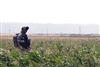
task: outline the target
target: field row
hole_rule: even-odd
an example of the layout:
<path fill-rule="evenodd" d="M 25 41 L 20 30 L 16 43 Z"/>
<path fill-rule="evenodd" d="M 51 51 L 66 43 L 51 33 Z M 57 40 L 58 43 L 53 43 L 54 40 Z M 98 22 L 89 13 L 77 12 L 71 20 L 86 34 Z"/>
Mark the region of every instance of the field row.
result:
<path fill-rule="evenodd" d="M 100 39 L 96 37 L 94 38 L 85 37 L 79 38 L 81 37 L 74 37 L 76 38 L 72 37 L 29 37 L 31 40 L 31 49 L 28 51 L 24 51 L 17 48 L 13 47 L 13 43 L 12 39 L 8 38 L 5 38 L 0 41 L 0 67 L 100 67 Z"/>

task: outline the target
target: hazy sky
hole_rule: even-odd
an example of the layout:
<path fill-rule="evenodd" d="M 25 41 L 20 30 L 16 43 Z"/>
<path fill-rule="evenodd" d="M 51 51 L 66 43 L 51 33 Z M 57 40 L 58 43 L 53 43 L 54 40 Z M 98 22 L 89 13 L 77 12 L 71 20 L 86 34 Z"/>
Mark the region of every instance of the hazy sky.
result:
<path fill-rule="evenodd" d="M 0 0 L 0 21 L 3 22 L 26 22 L 43 23 L 59 23 L 57 24 L 62 23 L 77 23 L 82 24 L 80 23 L 91 24 L 99 24 L 100 22 L 100 0 Z"/>

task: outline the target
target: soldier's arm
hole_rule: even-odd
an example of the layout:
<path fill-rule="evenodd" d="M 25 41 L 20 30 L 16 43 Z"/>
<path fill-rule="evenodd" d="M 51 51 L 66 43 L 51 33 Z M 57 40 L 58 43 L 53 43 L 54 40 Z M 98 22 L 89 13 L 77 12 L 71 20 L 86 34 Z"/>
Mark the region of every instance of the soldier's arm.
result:
<path fill-rule="evenodd" d="M 17 39 L 18 43 L 25 43 L 23 36 L 21 35 L 22 34 L 18 35 Z"/>

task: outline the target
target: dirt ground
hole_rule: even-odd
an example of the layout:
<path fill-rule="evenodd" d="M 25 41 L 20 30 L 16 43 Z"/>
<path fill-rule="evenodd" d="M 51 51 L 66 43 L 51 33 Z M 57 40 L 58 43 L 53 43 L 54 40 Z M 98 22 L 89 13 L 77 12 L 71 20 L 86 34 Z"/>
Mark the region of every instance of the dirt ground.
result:
<path fill-rule="evenodd" d="M 100 40 L 100 39 L 99 35 L 97 38 L 97 36 L 91 37 L 73 37 L 61 36 L 28 36 L 29 39 L 34 40 L 41 40 L 39 39 L 44 40 L 42 39 L 50 40 L 54 40 L 61 39 L 65 39 L 78 40 L 87 40 L 96 39 Z M 13 40 L 13 36 L 0 36 L 0 40 L 3 40 L 8 39 Z"/>

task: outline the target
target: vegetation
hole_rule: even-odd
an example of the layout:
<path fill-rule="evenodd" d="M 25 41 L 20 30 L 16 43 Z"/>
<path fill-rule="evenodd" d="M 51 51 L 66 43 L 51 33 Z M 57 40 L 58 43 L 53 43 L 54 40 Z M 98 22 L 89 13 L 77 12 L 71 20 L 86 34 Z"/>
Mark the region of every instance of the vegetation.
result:
<path fill-rule="evenodd" d="M 36 39 L 32 39 L 31 44 L 31 49 L 28 51 L 21 51 L 20 49 L 16 48 L 13 47 L 13 44 L 12 39 L 4 39 L 0 40 L 0 67 L 99 67 L 100 65 L 100 40 L 97 38 L 92 39 L 90 38 L 84 39 L 86 38 L 80 39 L 82 38 L 77 39 L 69 38 L 66 37 L 62 38 L 59 37 L 55 39 L 51 38 Z"/>

